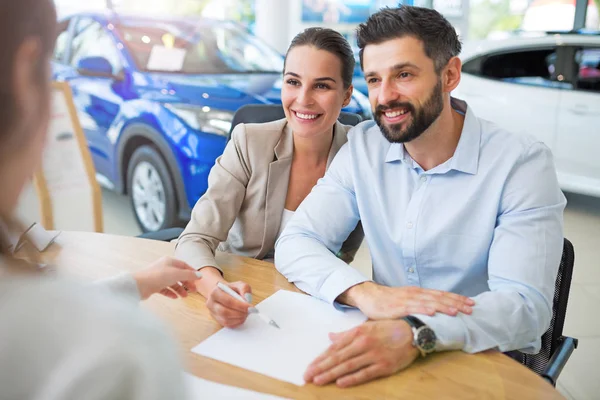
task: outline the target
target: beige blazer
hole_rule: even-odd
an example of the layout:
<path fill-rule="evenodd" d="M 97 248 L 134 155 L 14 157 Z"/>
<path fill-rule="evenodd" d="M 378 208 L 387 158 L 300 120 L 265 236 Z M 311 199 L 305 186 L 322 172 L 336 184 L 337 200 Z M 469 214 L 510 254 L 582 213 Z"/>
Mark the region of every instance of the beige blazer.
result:
<path fill-rule="evenodd" d="M 209 174 L 207 191 L 198 201 L 193 209 L 191 219 L 176 245 L 175 257 L 198 269 L 207 266 L 219 267 L 214 259 L 215 249 L 258 259 L 262 259 L 273 251 L 279 231 L 287 194 L 293 151 L 293 134 L 286 120 L 281 120 L 259 124 L 239 124 L 234 128 L 230 141 Z M 338 254 L 347 262 L 352 260 L 363 239 L 362 227 L 359 223 Z M 346 134 L 351 127 L 336 122 L 332 144 L 327 163 L 327 169 L 335 155 L 347 140 Z"/>

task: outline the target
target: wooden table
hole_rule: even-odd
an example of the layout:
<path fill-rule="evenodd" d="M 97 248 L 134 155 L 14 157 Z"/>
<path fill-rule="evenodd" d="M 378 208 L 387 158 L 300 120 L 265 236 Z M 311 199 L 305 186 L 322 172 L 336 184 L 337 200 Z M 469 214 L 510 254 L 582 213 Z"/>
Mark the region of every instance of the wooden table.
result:
<path fill-rule="evenodd" d="M 349 389 L 340 389 L 332 385 L 321 387 L 310 385 L 299 387 L 192 353 L 190 349 L 220 329 L 219 325 L 210 317 L 202 296 L 196 293 L 184 299 L 172 300 L 156 294 L 143 305 L 163 319 L 171 328 L 181 344 L 187 369 L 199 377 L 222 383 L 289 398 L 308 399 L 412 399 L 416 398 L 435 399 L 554 399 L 563 398 L 551 385 L 530 370 L 498 352 L 492 351 L 471 355 L 459 351 L 436 354 L 418 361 L 408 369 L 390 377 Z M 43 261 L 54 266 L 62 273 L 70 273 L 89 279 L 111 276 L 124 270 L 131 271 L 144 267 L 161 256 L 173 254 L 174 247 L 172 243 L 94 233 L 63 232 L 52 246 L 42 255 Z M 269 263 L 227 254 L 218 254 L 217 260 L 226 272 L 226 278 L 231 281 L 244 280 L 251 285 L 255 302 L 261 301 L 279 289 L 297 290 Z"/>

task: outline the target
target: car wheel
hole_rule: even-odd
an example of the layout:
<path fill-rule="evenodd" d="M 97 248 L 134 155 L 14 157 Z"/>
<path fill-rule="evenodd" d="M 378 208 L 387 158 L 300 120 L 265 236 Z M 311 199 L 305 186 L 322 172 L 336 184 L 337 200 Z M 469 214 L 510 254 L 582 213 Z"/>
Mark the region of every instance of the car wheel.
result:
<path fill-rule="evenodd" d="M 145 145 L 135 150 L 129 162 L 127 173 L 127 188 L 134 214 L 139 226 L 143 232 L 151 232 L 175 226 L 177 214 L 175 192 L 168 168 L 158 151 L 153 146 Z"/>

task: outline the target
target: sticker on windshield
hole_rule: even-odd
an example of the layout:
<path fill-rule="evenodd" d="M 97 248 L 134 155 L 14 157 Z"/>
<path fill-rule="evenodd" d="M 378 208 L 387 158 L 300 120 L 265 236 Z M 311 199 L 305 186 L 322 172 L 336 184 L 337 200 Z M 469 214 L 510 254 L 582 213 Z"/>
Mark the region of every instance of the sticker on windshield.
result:
<path fill-rule="evenodd" d="M 157 45 L 153 46 L 147 64 L 147 70 L 152 71 L 159 71 L 178 72 L 182 70 L 187 51 L 185 49 L 175 48 L 170 48 L 163 46 Z"/>

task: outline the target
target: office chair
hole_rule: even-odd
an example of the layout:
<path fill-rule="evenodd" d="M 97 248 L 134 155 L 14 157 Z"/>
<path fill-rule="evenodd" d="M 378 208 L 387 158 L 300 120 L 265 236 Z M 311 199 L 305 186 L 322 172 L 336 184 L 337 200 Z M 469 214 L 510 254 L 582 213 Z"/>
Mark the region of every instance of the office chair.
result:
<path fill-rule="evenodd" d="M 156 240 L 163 241 L 170 241 L 176 239 L 180 236 L 184 229 L 180 227 L 173 227 L 171 228 L 167 228 L 157 231 L 149 232 L 136 236 L 139 238 Z"/>
<path fill-rule="evenodd" d="M 263 123 L 277 120 L 285 118 L 285 114 L 282 106 L 277 104 L 249 104 L 241 107 L 237 110 L 233 118 L 228 138 L 229 141 L 233 129 L 240 123 Z M 354 126 L 363 121 L 359 115 L 353 113 L 341 112 L 338 119 L 342 124 Z"/>
<path fill-rule="evenodd" d="M 230 131 L 227 140 L 228 142 L 232 132 L 236 125 L 240 123 L 262 123 L 269 122 L 285 118 L 283 106 L 275 104 L 249 104 L 239 108 L 234 115 Z M 143 233 L 137 237 L 142 238 L 163 241 L 170 241 L 178 238 L 183 231 L 183 228 L 177 227 L 164 229 L 159 231 Z M 363 121 L 359 115 L 353 113 L 341 112 L 338 119 L 342 124 L 354 126 Z"/>
<path fill-rule="evenodd" d="M 555 291 L 553 301 L 553 313 L 549 329 L 542 335 L 542 344 L 540 352 L 534 355 L 522 353 L 518 351 L 513 351 L 505 353 L 511 357 L 529 368 L 549 381 L 552 385 L 556 385 L 557 380 L 563 368 L 566 364 L 571 354 L 577 347 L 578 343 L 578 339 L 567 337 L 562 335 L 574 265 L 574 250 L 573 246 L 569 240 L 565 238 L 562 256 L 555 285 Z"/>

